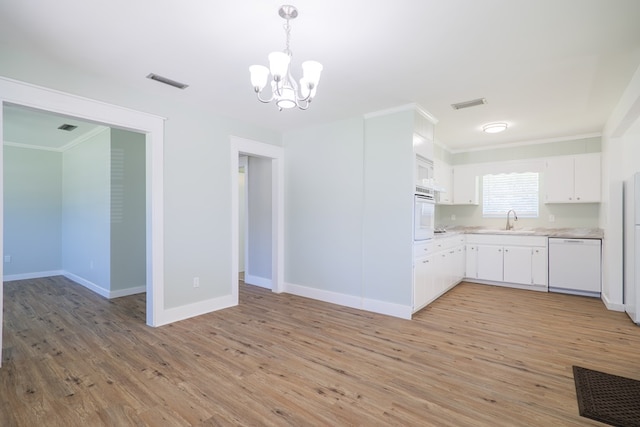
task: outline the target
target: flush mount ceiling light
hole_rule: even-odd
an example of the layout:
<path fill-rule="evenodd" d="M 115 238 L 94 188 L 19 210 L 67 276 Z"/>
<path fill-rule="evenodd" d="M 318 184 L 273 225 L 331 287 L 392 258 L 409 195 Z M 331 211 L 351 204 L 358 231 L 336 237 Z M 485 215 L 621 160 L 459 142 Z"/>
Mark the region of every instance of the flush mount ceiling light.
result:
<path fill-rule="evenodd" d="M 493 123 L 487 124 L 482 127 L 482 130 L 487 133 L 498 133 L 502 132 L 506 130 L 508 126 L 507 123 L 499 122 L 501 123 Z"/>
<path fill-rule="evenodd" d="M 284 27 L 286 35 L 286 49 L 282 52 L 273 52 L 269 54 L 269 68 L 261 65 L 254 65 L 250 66 L 251 82 L 257 95 L 258 100 L 264 103 L 275 102 L 280 111 L 296 107 L 306 111 L 316 93 L 317 87 L 323 67 L 318 61 L 306 61 L 302 63 L 303 76 L 299 81 L 299 86 L 290 74 L 290 65 L 292 54 L 290 47 L 290 21 L 298 16 L 298 10 L 292 5 L 283 5 L 279 10 L 279 15 L 286 20 Z M 261 97 L 262 91 L 267 84 L 270 73 L 272 77 L 271 86 L 271 97 L 267 99 Z"/>

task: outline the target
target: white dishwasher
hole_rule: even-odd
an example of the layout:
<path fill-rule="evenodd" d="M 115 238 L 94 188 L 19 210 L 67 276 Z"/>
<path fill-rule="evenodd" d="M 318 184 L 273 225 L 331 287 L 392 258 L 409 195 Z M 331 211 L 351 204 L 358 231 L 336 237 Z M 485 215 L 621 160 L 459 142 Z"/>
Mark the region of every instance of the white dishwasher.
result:
<path fill-rule="evenodd" d="M 567 293 L 588 296 L 599 297 L 601 292 L 601 239 L 593 239 L 549 238 L 549 291 Z"/>

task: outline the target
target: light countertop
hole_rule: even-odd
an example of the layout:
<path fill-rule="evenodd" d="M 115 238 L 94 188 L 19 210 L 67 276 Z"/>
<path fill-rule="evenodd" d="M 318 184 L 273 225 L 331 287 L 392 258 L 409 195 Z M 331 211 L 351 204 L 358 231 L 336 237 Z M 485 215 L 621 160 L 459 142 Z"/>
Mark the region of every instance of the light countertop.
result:
<path fill-rule="evenodd" d="M 434 238 L 439 238 L 446 237 L 458 234 L 487 234 L 510 235 L 521 235 L 542 236 L 564 238 L 604 239 L 604 233 L 602 229 L 596 228 L 546 228 L 542 227 L 534 228 L 517 228 L 508 231 L 503 229 L 490 228 L 477 226 L 457 226 L 446 228 L 446 233 L 436 233 Z"/>

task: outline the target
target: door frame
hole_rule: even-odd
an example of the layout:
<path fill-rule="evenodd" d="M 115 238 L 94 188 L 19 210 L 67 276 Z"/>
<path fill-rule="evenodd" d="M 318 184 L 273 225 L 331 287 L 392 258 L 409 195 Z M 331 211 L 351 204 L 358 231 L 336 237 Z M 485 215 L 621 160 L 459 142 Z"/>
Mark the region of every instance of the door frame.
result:
<path fill-rule="evenodd" d="M 159 326 L 169 322 L 164 309 L 164 285 L 163 186 L 164 118 L 154 115 L 26 83 L 11 79 L 0 77 L 0 113 L 4 110 L 4 104 L 12 104 L 78 118 L 84 120 L 144 134 L 146 142 L 146 253 L 146 290 L 147 294 L 146 309 L 146 323 L 150 326 Z M 3 150 L 0 150 L 0 192 L 4 194 L 3 171 Z M 0 198 L 0 241 L 3 241 L 3 219 L 4 213 L 3 198 Z M 3 114 L 0 114 L 0 140 L 4 143 L 3 132 Z M 3 286 L 0 282 L 0 314 L 3 306 Z M 2 330 L 3 320 L 0 318 L 0 349 L 2 342 Z M 0 259 L 3 259 L 4 247 L 0 243 Z M 3 276 L 3 264 L 0 262 L 0 276 Z"/>
<path fill-rule="evenodd" d="M 238 212 L 239 208 L 238 181 L 239 155 L 245 155 L 271 159 L 272 165 L 272 291 L 276 293 L 284 292 L 284 156 L 282 147 L 264 143 L 231 135 L 230 139 L 231 183 L 231 279 L 232 298 L 236 306 L 238 303 L 239 286 L 238 279 L 238 261 L 239 217 Z"/>

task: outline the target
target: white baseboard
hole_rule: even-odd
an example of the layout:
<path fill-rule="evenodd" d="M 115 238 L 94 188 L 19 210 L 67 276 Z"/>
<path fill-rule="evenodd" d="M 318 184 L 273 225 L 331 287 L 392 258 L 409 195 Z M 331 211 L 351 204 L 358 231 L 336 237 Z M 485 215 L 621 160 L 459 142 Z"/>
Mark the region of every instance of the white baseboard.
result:
<path fill-rule="evenodd" d="M 109 298 L 109 290 L 102 287 L 92 282 L 74 274 L 69 272 L 64 271 L 63 274 L 66 278 L 75 282 L 100 295 L 106 298 Z"/>
<path fill-rule="evenodd" d="M 28 273 L 4 276 L 2 281 L 7 281 L 24 280 L 40 278 L 58 276 L 62 275 L 104 297 L 109 299 L 132 295 L 146 292 L 146 286 L 137 286 L 119 290 L 113 291 L 108 290 L 89 281 L 81 277 L 63 270 L 57 270 L 53 271 L 49 271 Z"/>
<path fill-rule="evenodd" d="M 625 310 L 624 304 L 620 303 L 615 303 L 610 301 L 605 293 L 601 293 L 601 299 L 605 305 L 608 310 L 615 311 L 624 312 Z"/>
<path fill-rule="evenodd" d="M 65 271 L 62 274 L 69 279 L 104 297 L 110 299 L 122 297 L 146 292 L 146 286 L 137 286 L 113 291 L 104 288 L 92 282 L 74 274 Z"/>
<path fill-rule="evenodd" d="M 62 270 L 56 270 L 54 271 L 48 271 L 27 273 L 10 275 L 3 275 L 3 281 L 8 281 L 25 280 L 39 278 L 57 276 L 65 274 Z"/>
<path fill-rule="evenodd" d="M 144 286 L 136 286 L 118 290 L 114 291 L 109 291 L 109 295 L 108 297 L 109 299 L 122 297 L 132 295 L 138 294 L 147 292 L 146 291 L 146 285 Z"/>
<path fill-rule="evenodd" d="M 350 295 L 303 286 L 290 283 L 285 283 L 285 292 L 296 295 L 321 301 L 348 307 L 406 319 L 411 319 L 412 311 L 411 306 L 407 306 Z"/>
<path fill-rule="evenodd" d="M 299 296 L 348 307 L 352 308 L 361 309 L 362 307 L 362 298 L 360 297 L 314 288 L 289 283 L 285 283 L 285 288 L 284 292 Z"/>
<path fill-rule="evenodd" d="M 272 280 L 270 279 L 252 275 L 248 274 L 245 271 L 244 282 L 247 284 L 257 286 L 268 289 L 272 289 Z"/>
<path fill-rule="evenodd" d="M 365 298 L 361 301 L 363 302 L 362 309 L 369 311 L 394 317 L 410 320 L 412 317 L 412 307 L 399 304 Z"/>
<path fill-rule="evenodd" d="M 220 297 L 211 299 L 170 309 L 164 309 L 158 318 L 155 326 L 160 326 L 194 317 L 230 307 L 236 306 L 238 303 L 237 297 L 233 297 L 232 295 L 227 295 Z"/>

